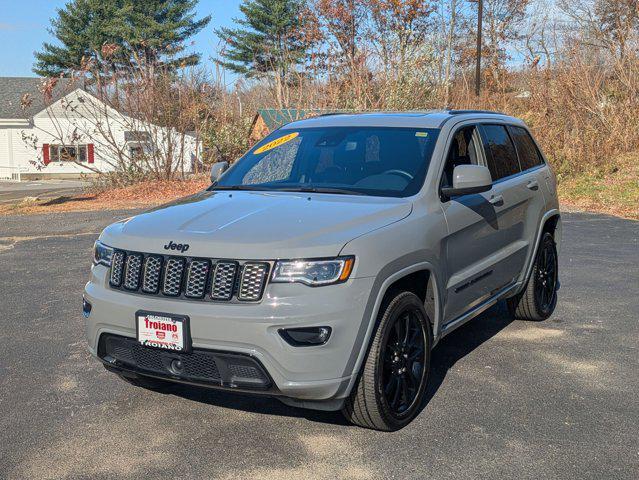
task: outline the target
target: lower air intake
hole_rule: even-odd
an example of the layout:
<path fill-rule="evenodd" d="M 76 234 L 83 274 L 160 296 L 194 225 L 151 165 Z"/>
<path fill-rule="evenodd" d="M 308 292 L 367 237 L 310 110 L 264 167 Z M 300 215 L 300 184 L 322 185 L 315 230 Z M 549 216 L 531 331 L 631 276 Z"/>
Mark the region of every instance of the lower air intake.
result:
<path fill-rule="evenodd" d="M 132 338 L 109 334 L 101 334 L 98 346 L 98 355 L 109 365 L 141 374 L 145 374 L 199 383 L 252 389 L 267 390 L 273 383 L 263 367 L 257 360 L 249 355 L 215 351 L 203 349 L 194 349 L 189 353 L 181 353 L 144 346 Z M 179 372 L 175 370 L 174 365 L 180 361 L 181 368 Z"/>

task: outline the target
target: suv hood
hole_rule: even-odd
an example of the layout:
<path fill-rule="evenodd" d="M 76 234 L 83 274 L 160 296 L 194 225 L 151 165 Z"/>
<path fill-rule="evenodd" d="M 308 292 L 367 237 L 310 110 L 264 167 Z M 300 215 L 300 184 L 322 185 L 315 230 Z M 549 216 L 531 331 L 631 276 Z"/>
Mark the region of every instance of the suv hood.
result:
<path fill-rule="evenodd" d="M 337 255 L 347 242 L 359 236 L 405 218 L 412 212 L 412 203 L 406 199 L 359 196 L 278 192 L 214 191 L 200 193 L 111 225 L 104 230 L 100 238 L 102 242 L 116 248 L 152 253 L 179 254 L 178 250 L 168 250 L 163 247 L 170 242 L 189 245 L 186 256 L 239 259 L 262 259 L 328 257 Z"/>

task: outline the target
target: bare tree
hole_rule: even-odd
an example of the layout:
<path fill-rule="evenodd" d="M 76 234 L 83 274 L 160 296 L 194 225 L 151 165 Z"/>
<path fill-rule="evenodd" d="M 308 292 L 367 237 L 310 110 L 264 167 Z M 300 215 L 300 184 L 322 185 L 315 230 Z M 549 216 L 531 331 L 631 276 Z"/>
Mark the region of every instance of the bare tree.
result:
<path fill-rule="evenodd" d="M 639 2 L 635 0 L 589 0 L 577 2 L 566 0 L 561 0 L 558 5 L 573 23 L 572 27 L 573 32 L 577 32 L 581 44 L 600 49 L 610 54 L 616 59 L 622 59 L 639 46 Z"/>
<path fill-rule="evenodd" d="M 484 46 L 482 50 L 488 61 L 484 73 L 489 87 L 498 88 L 504 88 L 503 77 L 505 63 L 509 60 L 508 47 L 522 38 L 521 30 L 529 0 L 484 0 Z"/>

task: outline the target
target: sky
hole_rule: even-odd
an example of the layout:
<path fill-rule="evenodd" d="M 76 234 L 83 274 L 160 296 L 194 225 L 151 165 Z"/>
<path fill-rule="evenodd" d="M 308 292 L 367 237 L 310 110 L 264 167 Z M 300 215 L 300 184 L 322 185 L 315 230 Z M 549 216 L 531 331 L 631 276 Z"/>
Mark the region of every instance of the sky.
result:
<path fill-rule="evenodd" d="M 36 76 L 32 71 L 34 60 L 33 53 L 41 49 L 43 42 L 54 42 L 53 38 L 49 33 L 50 19 L 56 16 L 56 10 L 63 7 L 69 0 L 0 0 L 0 76 Z M 202 63 L 207 66 L 213 65 L 211 60 L 218 45 L 218 40 L 214 33 L 215 29 L 221 26 L 230 26 L 234 18 L 240 17 L 239 6 L 240 0 L 200 0 L 197 8 L 199 18 L 212 14 L 212 19 L 208 26 L 193 38 L 195 44 L 188 48 L 202 54 Z"/>

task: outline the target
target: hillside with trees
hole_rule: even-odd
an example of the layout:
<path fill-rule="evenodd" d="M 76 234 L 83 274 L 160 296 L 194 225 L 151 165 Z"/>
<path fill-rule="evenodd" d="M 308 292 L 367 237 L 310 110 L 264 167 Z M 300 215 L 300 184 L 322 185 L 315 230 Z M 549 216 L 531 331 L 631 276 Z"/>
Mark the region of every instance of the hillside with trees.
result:
<path fill-rule="evenodd" d="M 253 112 L 256 106 L 365 110 L 410 110 L 440 108 L 480 108 L 500 111 L 523 118 L 531 127 L 558 174 L 565 198 L 586 207 L 600 207 L 609 201 L 611 209 L 637 216 L 639 200 L 639 117 L 633 113 L 639 111 L 639 0 L 494 0 L 472 1 L 450 0 L 315 0 L 306 3 L 293 0 L 245 0 L 239 22 L 243 33 L 227 29 L 217 33 L 221 38 L 219 65 L 243 73 L 242 67 L 251 71 L 230 87 L 224 109 L 225 129 L 229 122 L 243 129 L 246 112 Z M 268 42 L 250 42 L 251 36 L 278 26 L 277 50 Z M 269 68 L 252 69 L 252 60 L 266 57 L 277 51 L 277 59 L 266 63 Z M 242 151 L 229 144 L 226 158 L 232 159 Z M 478 5 L 482 6 L 481 39 L 478 43 Z M 300 56 L 300 45 L 305 46 L 305 56 Z M 243 109 L 238 106 L 237 98 L 243 99 Z M 478 51 L 481 66 L 477 70 Z M 242 59 L 235 52 L 243 50 Z"/>
<path fill-rule="evenodd" d="M 256 109 L 265 107 L 362 111 L 375 110 L 417 110 L 447 108 L 475 108 L 495 110 L 521 117 L 529 124 L 557 172 L 565 201 L 639 217 L 639 115 L 639 0 L 243 0 L 233 26 L 215 30 L 219 48 L 213 52 L 202 52 L 211 62 L 202 61 L 199 53 L 185 53 L 189 39 L 209 22 L 210 17 L 198 19 L 194 14 L 195 0 L 114 1 L 74 0 L 52 22 L 57 44 L 45 44 L 36 61 L 35 72 L 50 76 L 63 74 L 87 78 L 99 95 L 115 105 L 125 102 L 128 113 L 160 125 L 179 124 L 179 129 L 195 131 L 205 146 L 204 165 L 220 159 L 234 161 L 249 147 L 248 128 Z M 173 170 L 164 166 L 156 173 L 160 179 Z M 145 177 L 141 174 L 126 173 L 127 182 Z"/>

